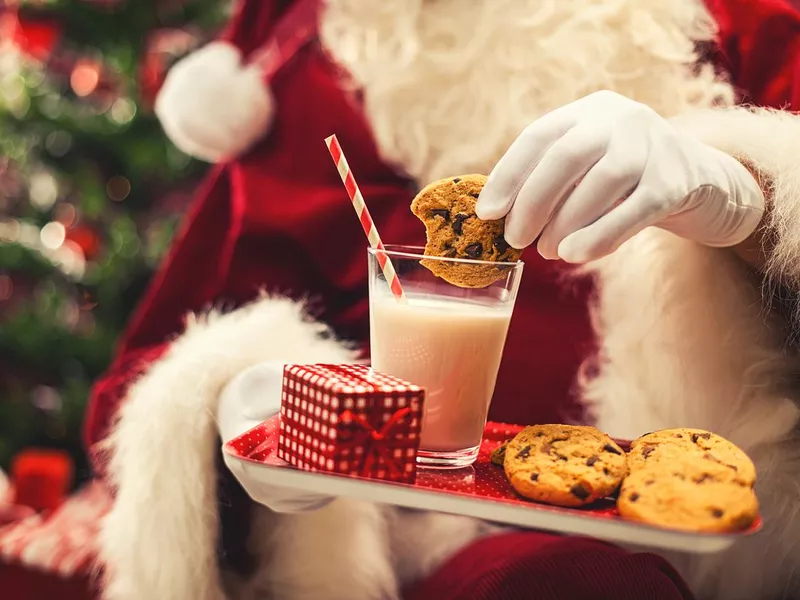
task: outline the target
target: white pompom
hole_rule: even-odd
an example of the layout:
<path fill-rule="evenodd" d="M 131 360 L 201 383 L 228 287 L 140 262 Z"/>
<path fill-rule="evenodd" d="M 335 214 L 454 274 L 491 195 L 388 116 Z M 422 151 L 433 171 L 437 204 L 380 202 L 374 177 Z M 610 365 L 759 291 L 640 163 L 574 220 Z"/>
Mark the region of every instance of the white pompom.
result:
<path fill-rule="evenodd" d="M 265 135 L 271 122 L 274 107 L 272 96 L 257 66 L 243 66 L 241 54 L 237 48 L 226 42 L 212 42 L 175 64 L 167 76 L 156 100 L 155 111 L 167 136 L 183 152 L 209 162 L 220 162 L 239 156 Z"/>

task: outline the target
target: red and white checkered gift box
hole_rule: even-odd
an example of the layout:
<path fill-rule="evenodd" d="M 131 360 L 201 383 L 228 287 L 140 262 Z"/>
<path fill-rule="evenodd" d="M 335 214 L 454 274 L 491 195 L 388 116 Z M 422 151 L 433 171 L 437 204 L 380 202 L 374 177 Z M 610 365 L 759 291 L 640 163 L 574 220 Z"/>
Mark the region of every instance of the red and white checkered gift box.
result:
<path fill-rule="evenodd" d="M 380 373 L 364 365 L 287 365 L 284 370 L 278 457 L 303 470 L 330 472 L 392 481 L 413 482 L 416 474 L 416 456 L 419 444 L 424 394 L 424 390 L 418 386 L 392 376 Z"/>
<path fill-rule="evenodd" d="M 0 527 L 0 563 L 15 564 L 65 577 L 89 572 L 93 565 L 97 549 L 97 538 L 101 521 L 112 506 L 112 494 L 102 483 L 92 481 L 68 499 L 54 511 L 44 514 L 37 514 L 13 523 Z"/>

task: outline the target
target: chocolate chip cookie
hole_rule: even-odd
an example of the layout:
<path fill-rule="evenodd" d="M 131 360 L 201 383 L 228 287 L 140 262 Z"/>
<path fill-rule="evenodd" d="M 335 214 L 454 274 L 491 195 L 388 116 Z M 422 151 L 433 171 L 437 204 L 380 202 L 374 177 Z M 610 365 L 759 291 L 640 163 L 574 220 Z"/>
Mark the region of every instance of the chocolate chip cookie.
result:
<path fill-rule="evenodd" d="M 525 428 L 509 443 L 505 452 L 504 469 L 509 482 L 521 496 L 536 501 L 560 506 L 575 507 L 586 505 L 615 493 L 628 471 L 625 452 L 605 434 L 592 427 L 564 425 L 537 425 Z"/>
<path fill-rule="evenodd" d="M 745 530 L 752 525 L 758 514 L 758 501 L 751 487 L 728 482 L 708 480 L 698 481 L 687 478 L 660 475 L 657 471 L 642 470 L 632 472 L 623 482 L 617 503 L 620 515 L 628 519 L 662 527 L 698 532 L 721 533 Z"/>
<path fill-rule="evenodd" d="M 756 479 L 756 468 L 747 455 L 735 445 L 720 436 L 707 431 L 696 429 L 670 429 L 654 432 L 632 441 L 629 456 L 629 464 L 632 472 L 646 469 L 661 472 L 665 467 L 672 472 L 677 472 L 684 468 L 718 480 L 729 480 L 752 488 Z"/>
<path fill-rule="evenodd" d="M 492 262 L 516 262 L 523 251 L 510 247 L 506 242 L 504 236 L 505 219 L 487 221 L 479 220 L 475 213 L 476 202 L 487 178 L 482 175 L 464 175 L 434 182 L 425 187 L 415 198 L 411 205 L 412 212 L 425 224 L 427 240 L 425 256 L 463 259 L 488 262 L 478 263 L 443 261 L 434 258 L 422 260 L 422 264 L 437 276 L 457 286 L 469 288 L 483 288 L 504 277 L 508 267 L 490 264 Z"/>

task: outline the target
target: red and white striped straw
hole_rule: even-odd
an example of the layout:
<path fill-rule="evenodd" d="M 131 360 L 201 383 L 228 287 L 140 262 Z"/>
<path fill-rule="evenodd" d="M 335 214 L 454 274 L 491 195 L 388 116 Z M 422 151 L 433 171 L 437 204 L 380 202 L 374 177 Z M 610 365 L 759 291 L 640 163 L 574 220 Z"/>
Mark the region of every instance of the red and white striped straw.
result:
<path fill-rule="evenodd" d="M 332 135 L 324 140 L 332 157 L 366 235 L 372 248 L 379 250 L 385 249 L 360 190 L 355 180 L 336 136 Z M 376 252 L 377 259 L 393 294 L 399 302 L 405 302 L 405 295 L 394 268 L 388 256 L 383 252 Z"/>

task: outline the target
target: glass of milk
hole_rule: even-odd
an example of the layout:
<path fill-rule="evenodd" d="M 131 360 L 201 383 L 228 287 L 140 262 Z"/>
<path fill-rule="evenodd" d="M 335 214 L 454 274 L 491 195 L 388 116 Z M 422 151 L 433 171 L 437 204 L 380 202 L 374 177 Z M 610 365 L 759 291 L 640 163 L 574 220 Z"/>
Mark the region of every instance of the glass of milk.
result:
<path fill-rule="evenodd" d="M 388 246 L 384 251 L 390 258 L 406 296 L 406 303 L 399 303 L 391 293 L 377 259 L 377 250 L 369 248 L 369 280 L 371 364 L 374 369 L 405 379 L 427 389 L 418 460 L 420 466 L 439 468 L 461 468 L 472 464 L 477 458 L 523 268 L 523 262 L 502 263 L 424 256 L 422 247 Z M 424 265 L 426 261 L 449 261 L 471 266 L 482 265 L 500 269 L 502 277 L 488 287 L 478 289 L 458 287 L 436 276 Z"/>

